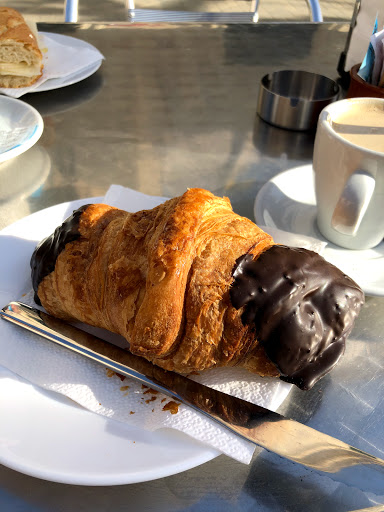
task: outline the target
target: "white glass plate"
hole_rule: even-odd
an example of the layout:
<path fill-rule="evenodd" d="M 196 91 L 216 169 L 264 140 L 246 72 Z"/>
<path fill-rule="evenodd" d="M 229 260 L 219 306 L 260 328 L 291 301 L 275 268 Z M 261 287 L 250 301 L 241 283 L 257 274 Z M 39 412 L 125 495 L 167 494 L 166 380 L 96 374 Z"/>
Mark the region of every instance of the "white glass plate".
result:
<path fill-rule="evenodd" d="M 48 480 L 69 484 L 88 485 L 113 485 L 143 482 L 179 473 L 197 466 L 217 457 L 219 452 L 174 429 L 165 429 L 149 432 L 96 414 L 82 408 L 67 398 L 34 386 L 0 366 L 0 463 L 25 474 Z M 37 241 L 48 235 L 77 208 L 84 204 L 102 201 L 102 198 L 89 198 L 56 205 L 28 216 L 3 229 L 0 233 L 0 268 L 7 270 L 0 274 L 0 308 L 10 301 L 19 298 L 31 288 L 29 261 Z M 289 393 L 283 385 L 273 396 L 267 406 L 277 408 Z M 4 335 L 3 320 L 0 320 L 0 336 Z"/>
<path fill-rule="evenodd" d="M 323 253 L 324 258 L 339 268 L 357 282 L 367 295 L 384 296 L 384 242 L 372 249 L 359 251 L 344 249 L 329 242 L 322 236 L 317 227 L 316 218 L 316 200 L 314 186 L 313 170 L 312 165 L 304 165 L 283 172 L 271 179 L 261 188 L 255 200 L 254 211 L 256 222 L 267 227 L 272 227 L 292 233 L 309 236 L 322 241 L 328 242 Z"/>
<path fill-rule="evenodd" d="M 0 96 L 0 162 L 3 162 L 19 155 L 31 148 L 39 139 L 43 131 L 44 127 L 43 119 L 37 110 L 28 104 L 20 100 L 3 96 Z"/>

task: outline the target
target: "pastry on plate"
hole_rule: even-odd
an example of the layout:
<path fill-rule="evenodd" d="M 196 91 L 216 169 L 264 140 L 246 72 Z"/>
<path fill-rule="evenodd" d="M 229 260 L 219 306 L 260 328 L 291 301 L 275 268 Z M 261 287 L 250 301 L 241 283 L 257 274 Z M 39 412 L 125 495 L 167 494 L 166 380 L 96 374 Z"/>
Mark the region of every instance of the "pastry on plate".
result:
<path fill-rule="evenodd" d="M 131 352 L 144 357 L 158 366 L 184 374 L 221 366 L 239 366 L 263 376 L 279 377 L 306 390 L 333 368 L 344 351 L 345 341 L 364 300 L 364 294 L 355 282 L 314 252 L 275 244 L 272 238 L 251 221 L 234 213 L 228 199 L 217 197 L 205 189 L 189 189 L 182 196 L 171 199 L 152 209 L 131 213 L 103 204 L 92 204 L 81 207 L 48 237 L 37 246 L 31 259 L 32 277 L 36 300 L 52 315 L 71 321 L 76 320 L 118 333 L 128 340 Z"/>

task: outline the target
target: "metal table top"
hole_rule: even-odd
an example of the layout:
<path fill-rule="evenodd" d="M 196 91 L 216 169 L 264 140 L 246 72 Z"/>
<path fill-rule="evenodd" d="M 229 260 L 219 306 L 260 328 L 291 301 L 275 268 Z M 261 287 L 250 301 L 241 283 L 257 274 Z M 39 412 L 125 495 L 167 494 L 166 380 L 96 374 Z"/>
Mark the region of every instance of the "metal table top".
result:
<path fill-rule="evenodd" d="M 284 131 L 268 125 L 256 116 L 256 107 L 260 77 L 269 71 L 286 68 L 307 70 L 337 78 L 336 67 L 349 31 L 348 24 L 310 24 L 194 25 L 125 23 L 40 24 L 39 30 L 69 35 L 91 42 L 105 55 L 101 69 L 86 80 L 65 88 L 26 95 L 21 98 L 37 108 L 44 118 L 45 130 L 37 145 L 47 157 L 43 168 L 39 159 L 31 158 L 27 170 L 18 164 L 18 158 L 1 166 L 0 229 L 37 210 L 65 201 L 103 195 L 112 182 L 150 194 L 170 197 L 183 193 L 187 187 L 202 187 L 230 198 L 235 211 L 253 219 L 253 201 L 264 182 L 283 170 L 311 162 L 314 134 Z M 384 503 L 384 492 L 379 496 L 337 482 L 291 463 L 263 450 L 257 450 L 249 467 L 222 456 L 189 471 L 151 482 L 113 487 L 80 487 L 43 481 L 0 466 L 0 509 L 25 512 L 89 510 L 204 511 L 254 510 L 263 511 L 350 511 Z M 384 300 L 378 297 L 367 297 L 367 301 L 355 327 L 342 363 L 309 392 L 294 390 L 279 411 L 382 458 L 384 449 L 384 338 Z M 33 173 L 35 188 L 27 183 L 26 172 Z"/>

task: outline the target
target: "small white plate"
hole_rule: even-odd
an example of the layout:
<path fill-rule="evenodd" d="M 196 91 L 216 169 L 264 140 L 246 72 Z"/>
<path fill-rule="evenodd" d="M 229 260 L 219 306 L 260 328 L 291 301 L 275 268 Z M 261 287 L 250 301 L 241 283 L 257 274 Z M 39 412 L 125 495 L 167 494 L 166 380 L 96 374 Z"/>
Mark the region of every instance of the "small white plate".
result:
<path fill-rule="evenodd" d="M 384 242 L 372 249 L 359 251 L 350 250 L 339 247 L 327 241 L 318 230 L 316 220 L 316 201 L 312 165 L 303 165 L 283 172 L 271 179 L 261 188 L 255 200 L 254 209 L 255 220 L 258 224 L 296 234 L 309 236 L 327 243 L 322 254 L 325 259 L 339 268 L 357 282 L 367 295 L 384 296 Z"/>
<path fill-rule="evenodd" d="M 20 100 L 3 96 L 0 96 L 0 162 L 3 162 L 19 155 L 33 146 L 39 139 L 43 131 L 44 127 L 43 119 L 37 110 L 28 104 Z"/>
<path fill-rule="evenodd" d="M 31 93 L 36 92 L 40 92 L 52 90 L 75 84 L 87 78 L 96 72 L 100 67 L 102 63 L 102 59 L 81 70 L 65 77 L 60 78 L 50 79 L 43 83 L 35 89 L 30 91 Z"/>
<path fill-rule="evenodd" d="M 99 50 L 89 43 L 80 39 L 60 34 L 39 32 L 40 44 L 43 55 L 43 74 L 32 86 L 17 88 L 0 88 L 0 93 L 13 98 L 19 98 L 28 93 L 40 92 L 52 90 L 68 86 L 84 80 L 97 71 L 101 65 L 104 57 Z"/>
<path fill-rule="evenodd" d="M 36 88 L 28 92 L 40 92 L 52 90 L 60 88 L 74 84 L 87 78 L 96 72 L 101 65 L 102 59 L 92 63 L 92 64 L 64 77 L 50 79 L 44 82 Z M 40 35 L 44 37 L 44 34 L 54 41 L 63 45 L 69 45 L 72 47 L 82 49 L 88 49 L 97 50 L 94 46 L 83 40 L 60 34 L 40 32 Z"/>

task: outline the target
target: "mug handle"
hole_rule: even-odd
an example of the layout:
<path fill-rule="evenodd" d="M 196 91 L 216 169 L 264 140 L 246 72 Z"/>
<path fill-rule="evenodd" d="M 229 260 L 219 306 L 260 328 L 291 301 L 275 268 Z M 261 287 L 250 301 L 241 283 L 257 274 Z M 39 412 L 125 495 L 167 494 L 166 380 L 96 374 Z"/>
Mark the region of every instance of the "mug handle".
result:
<path fill-rule="evenodd" d="M 375 185 L 375 181 L 374 177 L 365 171 L 359 170 L 350 176 L 346 183 L 341 195 L 335 207 L 331 222 L 333 228 L 341 234 L 352 236 L 356 235 L 363 218 L 366 212 L 374 192 Z"/>

